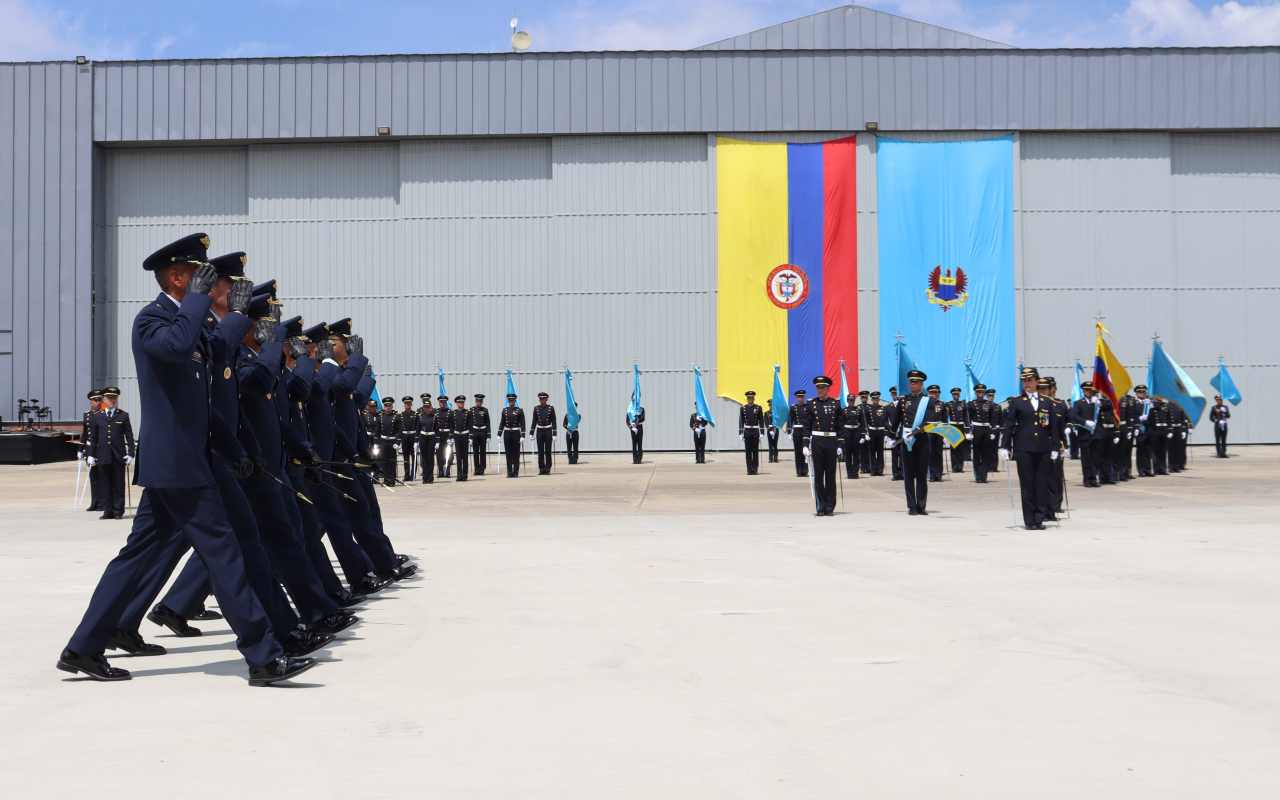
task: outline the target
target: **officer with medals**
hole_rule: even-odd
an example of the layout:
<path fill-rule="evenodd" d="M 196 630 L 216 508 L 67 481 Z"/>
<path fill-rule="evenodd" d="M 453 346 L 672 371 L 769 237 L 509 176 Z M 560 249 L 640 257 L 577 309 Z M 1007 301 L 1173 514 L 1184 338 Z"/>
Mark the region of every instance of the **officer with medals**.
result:
<path fill-rule="evenodd" d="M 443 479 L 449 476 L 453 458 L 453 414 L 448 405 L 448 398 L 444 395 L 437 397 L 438 406 L 434 415 L 435 423 L 436 453 L 435 457 L 438 469 L 438 477 Z"/>
<path fill-rule="evenodd" d="M 928 474 L 931 461 L 931 449 L 938 446 L 933 436 L 924 430 L 925 424 L 941 422 L 942 407 L 940 402 L 921 393 L 927 376 L 923 371 L 913 369 L 908 372 L 909 392 L 897 400 L 897 429 L 901 442 L 895 449 L 900 452 L 905 493 L 909 515 L 927 515 Z"/>
<path fill-rule="evenodd" d="M 773 401 L 770 397 L 767 401 L 767 406 L 765 410 L 767 443 L 768 449 L 768 463 L 779 463 L 779 442 L 780 430 L 775 424 L 773 412 Z"/>
<path fill-rule="evenodd" d="M 755 401 L 756 392 L 752 391 L 745 392 L 746 402 L 740 409 L 739 420 L 739 436 L 744 445 L 747 475 L 758 475 L 760 433 L 765 424 L 764 411 Z M 705 446 L 705 420 L 703 426 L 703 442 Z"/>
<path fill-rule="evenodd" d="M 77 458 L 85 461 L 89 442 L 91 423 L 92 417 L 99 413 L 102 407 L 102 390 L 91 390 L 87 396 L 90 407 L 84 414 Z M 90 490 L 91 504 L 85 511 L 102 511 L 98 480 L 97 466 L 88 466 L 87 482 Z"/>
<path fill-rule="evenodd" d="M 869 394 L 870 402 L 864 411 L 866 444 L 869 474 L 876 477 L 884 476 L 884 451 L 886 437 L 889 437 L 893 426 L 893 407 L 881 404 L 881 392 L 872 390 Z"/>
<path fill-rule="evenodd" d="M 411 483 L 415 478 L 419 446 L 418 442 L 420 434 L 421 420 L 418 413 L 413 407 L 413 399 L 411 395 L 402 396 L 403 410 L 400 414 L 400 450 L 403 461 L 404 483 Z"/>
<path fill-rule="evenodd" d="M 455 408 L 451 413 L 451 424 L 453 435 L 457 469 L 456 482 L 462 482 L 468 480 L 468 452 L 471 436 L 471 430 L 473 422 L 471 411 L 465 407 L 466 397 L 460 394 L 454 398 Z"/>
<path fill-rule="evenodd" d="M 436 418 L 436 413 L 431 404 L 432 395 L 428 393 L 421 393 L 420 398 L 422 404 L 418 410 L 419 426 L 419 437 L 416 447 L 422 469 L 424 483 L 434 483 L 437 441 L 435 430 Z"/>
<path fill-rule="evenodd" d="M 695 463 L 701 464 L 705 462 L 705 448 L 707 435 L 706 430 L 707 421 L 700 416 L 697 412 L 697 403 L 694 404 L 695 411 L 691 416 L 689 422 L 689 426 L 692 432 L 695 452 Z"/>
<path fill-rule="evenodd" d="M 514 478 L 519 476 L 520 463 L 520 445 L 526 429 L 526 422 L 524 410 L 516 406 L 517 398 L 516 393 L 507 393 L 507 407 L 502 410 L 497 433 L 503 444 L 508 478 Z"/>
<path fill-rule="evenodd" d="M 539 475 L 551 474 L 553 445 L 558 433 L 555 408 L 548 404 L 549 395 L 545 392 L 540 392 L 538 396 L 539 404 L 533 408 L 529 433 L 530 439 L 536 439 L 537 457 Z"/>
<path fill-rule="evenodd" d="M 1020 374 L 1024 390 L 1021 396 L 1010 399 L 1005 419 L 1000 456 L 1002 461 L 1015 460 L 1020 483 L 1025 529 L 1030 530 L 1045 530 L 1043 522 L 1052 515 L 1049 506 L 1049 478 L 1053 463 L 1059 456 L 1061 432 L 1055 429 L 1056 417 L 1051 413 L 1049 400 L 1039 394 L 1039 373 L 1035 368 L 1024 368 Z"/>
<path fill-rule="evenodd" d="M 1000 432 L 997 416 L 997 407 L 993 400 L 987 399 L 985 384 L 977 384 L 975 388 L 975 399 L 967 404 L 967 414 L 969 429 L 967 436 L 972 445 L 971 453 L 975 483 L 988 483 L 987 475 L 998 448 L 998 439 Z"/>
<path fill-rule="evenodd" d="M 1113 407 L 1109 399 L 1099 394 L 1091 381 L 1084 381 L 1081 386 L 1084 397 L 1073 405 L 1070 416 L 1071 422 L 1075 424 L 1080 438 L 1080 449 L 1084 487 L 1097 488 L 1103 484 L 1116 482 L 1112 476 L 1113 463 L 1111 458 L 1112 440 L 1115 436 L 1114 417 L 1111 416 Z"/>
<path fill-rule="evenodd" d="M 1210 408 L 1209 419 L 1214 428 L 1214 436 L 1216 457 L 1227 458 L 1227 421 L 1230 417 L 1230 410 L 1225 404 L 1221 395 L 1217 393 L 1214 397 L 1215 405 Z"/>
<path fill-rule="evenodd" d="M 930 441 L 929 482 L 941 482 L 943 478 L 943 458 L 944 440 L 940 438 Z M 936 413 L 939 422 L 946 422 L 945 405 L 940 400 L 940 388 L 937 384 L 928 386 L 927 393 L 930 399 L 930 412 Z"/>
<path fill-rule="evenodd" d="M 492 433 L 489 411 L 484 405 L 485 394 L 474 394 L 475 404 L 471 410 L 471 436 L 474 464 L 474 474 L 478 476 L 484 475 L 487 464 L 487 443 Z"/>
<path fill-rule="evenodd" d="M 806 417 L 805 390 L 801 389 L 794 392 L 797 402 L 791 405 L 786 426 L 786 431 L 792 440 L 797 477 L 807 477 L 809 473 L 808 465 L 803 451 L 809 425 L 809 421 Z"/>
<path fill-rule="evenodd" d="M 948 423 L 955 427 L 965 436 L 965 440 L 958 446 L 951 449 L 951 472 L 956 473 L 964 472 L 964 463 L 970 457 L 970 443 L 971 437 L 968 419 L 968 404 L 961 399 L 961 388 L 953 387 L 950 391 L 952 399 L 945 403 L 945 417 Z"/>
<path fill-rule="evenodd" d="M 885 446 L 890 448 L 891 458 L 891 481 L 903 480 L 903 473 L 901 455 L 901 450 L 896 444 L 893 436 L 886 436 Z M 890 431 L 896 431 L 900 423 L 902 412 L 902 398 L 898 397 L 898 387 L 894 386 L 889 389 L 891 398 L 890 407 Z"/>
<path fill-rule="evenodd" d="M 1154 438 L 1153 455 L 1154 474 L 1160 476 L 1169 474 L 1168 467 L 1168 451 L 1173 434 L 1170 429 L 1172 414 L 1169 403 L 1165 398 L 1158 396 L 1152 396 L 1153 410 L 1149 417 L 1149 425 L 1152 429 Z"/>
<path fill-rule="evenodd" d="M 135 449 L 131 422 L 128 413 L 117 407 L 120 390 L 115 387 L 107 387 L 102 394 L 103 406 L 101 412 L 91 417 L 89 428 L 89 445 L 85 452 L 87 462 L 91 469 L 96 469 L 99 486 L 98 492 L 103 508 L 101 519 L 122 519 L 124 514 L 125 485 L 127 468 L 134 460 Z"/>
<path fill-rule="evenodd" d="M 396 457 L 402 438 L 402 418 L 394 409 L 394 401 L 392 397 L 382 398 L 383 410 L 376 419 L 374 428 L 370 428 L 370 435 L 376 435 L 378 447 L 378 460 L 384 485 L 394 486 L 397 471 Z"/>
<path fill-rule="evenodd" d="M 812 456 L 814 473 L 814 489 L 816 496 L 816 516 L 834 516 L 834 507 L 837 497 L 837 478 L 836 471 L 846 443 L 844 438 L 845 410 L 836 398 L 828 396 L 833 380 L 825 375 L 820 375 L 812 379 L 818 396 L 805 404 L 805 432 L 803 436 L 802 453 L 804 457 Z"/>

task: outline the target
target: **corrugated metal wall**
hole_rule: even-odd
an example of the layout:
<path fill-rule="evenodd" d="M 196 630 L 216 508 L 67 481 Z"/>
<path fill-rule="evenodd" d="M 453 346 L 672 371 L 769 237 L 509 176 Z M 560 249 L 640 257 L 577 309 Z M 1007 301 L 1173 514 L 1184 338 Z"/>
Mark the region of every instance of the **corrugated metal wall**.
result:
<path fill-rule="evenodd" d="M 0 65 L 0 414 L 7 422 L 18 419 L 17 398 L 34 398 L 50 408 L 55 420 L 78 418 L 90 388 L 92 229 L 91 188 L 95 154 L 91 138 L 91 76 L 89 68 L 64 63 Z"/>

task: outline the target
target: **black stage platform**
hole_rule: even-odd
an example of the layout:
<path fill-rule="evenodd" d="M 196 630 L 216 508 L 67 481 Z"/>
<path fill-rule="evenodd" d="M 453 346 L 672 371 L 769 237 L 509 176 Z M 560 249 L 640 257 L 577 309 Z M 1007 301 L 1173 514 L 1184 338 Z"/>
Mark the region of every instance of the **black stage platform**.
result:
<path fill-rule="evenodd" d="M 72 442 L 70 434 L 60 431 L 40 431 L 36 432 L 18 431 L 0 432 L 0 464 L 39 464 L 74 460 L 77 456 L 78 446 Z"/>

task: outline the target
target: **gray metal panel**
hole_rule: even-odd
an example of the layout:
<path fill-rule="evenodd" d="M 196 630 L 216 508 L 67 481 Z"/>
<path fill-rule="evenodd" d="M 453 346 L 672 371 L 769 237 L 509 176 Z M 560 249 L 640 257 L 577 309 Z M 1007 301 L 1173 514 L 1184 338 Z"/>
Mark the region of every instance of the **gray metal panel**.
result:
<path fill-rule="evenodd" d="M 992 48 L 1013 48 L 1008 45 L 911 20 L 874 9 L 857 6 L 843 6 L 699 47 L 694 50 L 781 49 L 785 50 L 810 49 L 824 46 L 812 32 L 834 30 L 843 32 L 848 29 L 871 31 L 874 38 L 869 41 L 864 38 L 859 46 L 856 36 L 850 37 L 845 47 L 856 46 L 886 48 L 909 47 L 939 47 L 943 41 L 956 43 L 945 45 L 951 47 Z M 842 46 L 833 41 L 831 46 Z"/>

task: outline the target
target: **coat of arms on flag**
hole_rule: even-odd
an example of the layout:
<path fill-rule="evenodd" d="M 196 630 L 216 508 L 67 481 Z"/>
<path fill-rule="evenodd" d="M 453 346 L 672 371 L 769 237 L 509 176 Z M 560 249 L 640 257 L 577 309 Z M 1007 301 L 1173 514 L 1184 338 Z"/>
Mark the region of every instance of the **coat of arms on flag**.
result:
<path fill-rule="evenodd" d="M 969 296 L 966 291 L 967 285 L 967 277 L 962 269 L 957 268 L 953 277 L 950 268 L 944 272 L 940 265 L 934 268 L 929 276 L 929 285 L 927 292 L 930 303 L 940 305 L 945 313 L 951 306 L 962 307 Z"/>
<path fill-rule="evenodd" d="M 806 274 L 797 266 L 790 264 L 782 264 L 771 271 L 766 280 L 766 288 L 770 299 L 777 307 L 787 310 L 799 307 L 805 300 L 809 292 L 809 282 Z"/>

